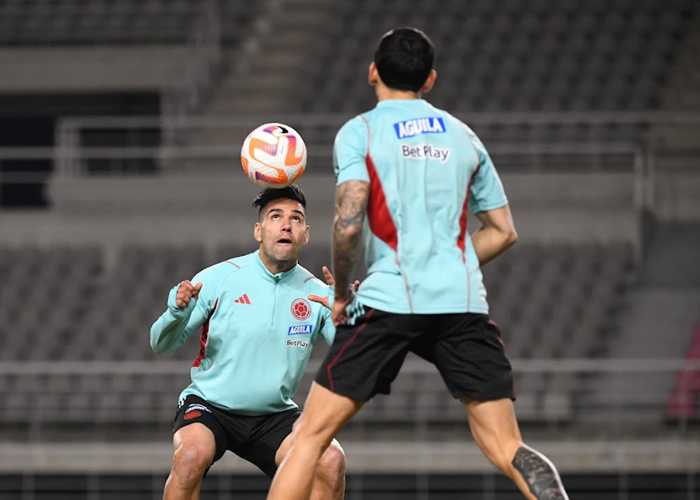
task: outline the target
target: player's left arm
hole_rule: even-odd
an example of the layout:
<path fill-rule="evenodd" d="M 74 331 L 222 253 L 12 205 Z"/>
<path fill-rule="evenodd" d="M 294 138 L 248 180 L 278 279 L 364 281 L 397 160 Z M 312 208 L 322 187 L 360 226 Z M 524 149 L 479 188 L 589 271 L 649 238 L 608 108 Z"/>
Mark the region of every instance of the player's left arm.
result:
<path fill-rule="evenodd" d="M 311 294 L 306 297 L 310 300 L 316 302 L 324 306 L 323 317 L 321 324 L 320 332 L 329 345 L 333 342 L 335 335 L 335 326 L 331 314 L 331 310 L 334 300 L 334 291 L 335 281 L 332 274 L 326 266 L 323 266 L 322 269 L 328 288 L 327 287 L 328 295 L 323 295 Z M 351 288 L 351 297 L 358 289 L 360 284 L 359 280 L 355 280 Z"/>
<path fill-rule="evenodd" d="M 360 252 L 363 226 L 366 215 L 369 195 L 369 183 L 361 180 L 350 180 L 339 185 L 336 194 L 336 212 L 333 225 L 332 244 L 333 253 L 332 257 L 333 265 L 333 273 L 335 281 L 335 301 L 349 302 L 352 296 L 351 281 L 351 275 L 356 267 Z"/>
<path fill-rule="evenodd" d="M 478 161 L 478 165 L 469 185 L 469 208 L 482 223 L 482 227 L 471 236 L 471 242 L 479 262 L 482 266 L 495 258 L 516 242 L 517 236 L 507 198 L 502 183 L 488 152 L 481 141 L 469 128 L 465 127 Z"/>
<path fill-rule="evenodd" d="M 473 248 L 481 266 L 492 260 L 502 253 L 517 241 L 517 236 L 509 206 L 507 205 L 495 209 L 479 212 L 475 214 L 482 224 L 481 228 L 474 233 L 471 238 Z"/>
<path fill-rule="evenodd" d="M 310 300 L 319 303 L 328 309 L 332 308 L 334 293 L 335 281 L 327 266 L 322 266 L 322 271 L 328 287 L 328 295 L 323 295 L 311 294 L 306 297 Z M 356 293 L 360 285 L 360 280 L 355 280 L 351 288 L 352 293 Z"/>
<path fill-rule="evenodd" d="M 319 331 L 320 334 L 324 339 L 328 345 L 332 345 L 335 335 L 336 331 L 335 326 L 333 323 L 330 310 L 326 309 L 323 313 L 323 319 L 322 319 Z"/>
<path fill-rule="evenodd" d="M 321 317 L 316 326 L 319 333 L 330 346 L 335 338 L 335 327 L 332 321 L 330 308 L 332 307 L 334 289 L 333 287 L 335 282 L 332 275 L 327 267 L 323 265 L 322 271 L 326 280 L 325 295 L 309 294 L 307 297 L 310 301 L 322 304 Z"/>

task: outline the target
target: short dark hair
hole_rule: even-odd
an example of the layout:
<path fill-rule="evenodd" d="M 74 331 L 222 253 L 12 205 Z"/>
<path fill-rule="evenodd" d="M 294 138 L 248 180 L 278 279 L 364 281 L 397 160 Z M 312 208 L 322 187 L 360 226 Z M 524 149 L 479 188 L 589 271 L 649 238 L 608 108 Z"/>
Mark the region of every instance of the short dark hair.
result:
<path fill-rule="evenodd" d="M 423 87 L 433 67 L 435 55 L 434 45 L 427 35 L 420 30 L 410 27 L 401 27 L 386 33 L 380 40 L 374 56 L 374 61 L 381 79 L 386 86 L 393 89 L 417 92 Z"/>
<path fill-rule="evenodd" d="M 271 202 L 277 199 L 290 199 L 299 202 L 306 212 L 306 199 L 304 194 L 298 186 L 293 184 L 282 188 L 266 188 L 258 194 L 254 200 L 252 205 L 258 208 L 258 214 L 260 215 L 265 207 Z"/>

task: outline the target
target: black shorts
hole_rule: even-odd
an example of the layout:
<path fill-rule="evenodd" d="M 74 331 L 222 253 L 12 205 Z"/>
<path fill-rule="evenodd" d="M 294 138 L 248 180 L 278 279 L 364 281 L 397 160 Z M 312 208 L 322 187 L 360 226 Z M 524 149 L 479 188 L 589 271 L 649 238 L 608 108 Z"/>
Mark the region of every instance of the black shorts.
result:
<path fill-rule="evenodd" d="M 480 401 L 508 398 L 515 399 L 512 371 L 497 325 L 484 314 L 465 313 L 451 314 L 393 314 L 368 308 L 352 325 L 338 325 L 333 344 L 317 374 L 316 382 L 336 393 L 360 401 L 367 401 L 378 393 L 389 394 L 391 384 L 398 374 L 408 352 L 412 352 L 434 364 L 438 369 L 451 394 L 456 398 L 464 396 Z"/>
<path fill-rule="evenodd" d="M 246 416 L 218 408 L 197 396 L 189 395 L 178 407 L 173 425 L 173 433 L 192 423 L 201 423 L 213 432 L 216 444 L 216 452 L 212 464 L 220 459 L 227 449 L 258 467 L 272 479 L 277 469 L 275 455 L 280 445 L 291 432 L 294 423 L 302 413 L 299 409 L 292 409 L 278 413 L 260 416 Z"/>

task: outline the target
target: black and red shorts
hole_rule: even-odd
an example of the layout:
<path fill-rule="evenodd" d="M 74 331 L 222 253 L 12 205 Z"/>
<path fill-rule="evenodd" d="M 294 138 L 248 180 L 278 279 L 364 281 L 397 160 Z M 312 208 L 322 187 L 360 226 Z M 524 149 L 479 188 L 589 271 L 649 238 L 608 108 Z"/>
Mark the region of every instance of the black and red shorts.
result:
<path fill-rule="evenodd" d="M 316 376 L 316 382 L 334 392 L 358 401 L 367 401 L 377 394 L 389 394 L 391 384 L 398 374 L 408 352 L 412 352 L 432 363 L 437 367 L 449 391 L 455 398 L 464 397 L 479 401 L 507 398 L 515 399 L 512 372 L 497 325 L 484 314 L 467 313 L 445 314 L 397 314 L 366 308 L 363 314 L 356 319 L 353 325 L 339 325 L 332 345 Z"/>
<path fill-rule="evenodd" d="M 277 413 L 259 416 L 247 416 L 221 409 L 194 395 L 188 395 L 178 407 L 173 424 L 173 433 L 186 426 L 195 423 L 200 423 L 206 426 L 214 435 L 216 446 L 215 456 L 212 464 L 220 459 L 227 450 L 252 463 L 261 470 L 272 479 L 277 469 L 275 458 L 277 450 L 286 437 L 291 433 L 294 423 L 302 413 L 299 409 L 292 409 Z"/>

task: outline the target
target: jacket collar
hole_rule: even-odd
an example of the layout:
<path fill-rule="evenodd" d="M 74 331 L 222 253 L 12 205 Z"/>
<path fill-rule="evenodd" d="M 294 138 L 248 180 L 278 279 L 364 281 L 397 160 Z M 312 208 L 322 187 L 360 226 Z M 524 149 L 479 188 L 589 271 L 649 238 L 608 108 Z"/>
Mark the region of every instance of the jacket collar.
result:
<path fill-rule="evenodd" d="M 289 270 L 281 273 L 274 274 L 269 271 L 260 258 L 260 250 L 256 250 L 254 253 L 255 257 L 254 259 L 256 272 L 262 277 L 268 281 L 274 283 L 281 283 L 289 281 L 298 271 L 298 264 L 297 264 Z"/>

